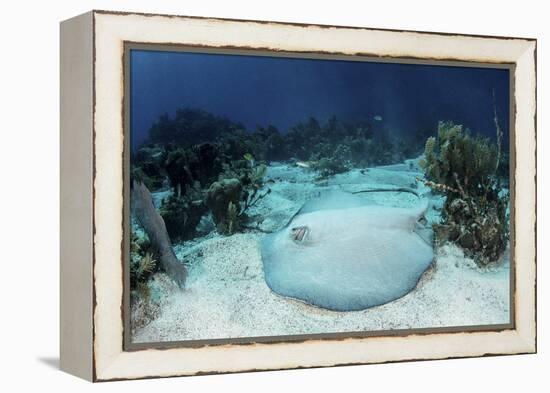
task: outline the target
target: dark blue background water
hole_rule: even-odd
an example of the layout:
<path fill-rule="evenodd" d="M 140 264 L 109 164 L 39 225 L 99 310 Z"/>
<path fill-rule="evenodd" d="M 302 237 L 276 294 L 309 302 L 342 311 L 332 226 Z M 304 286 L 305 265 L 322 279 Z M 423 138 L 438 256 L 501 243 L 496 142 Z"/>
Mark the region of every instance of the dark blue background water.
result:
<path fill-rule="evenodd" d="M 474 132 L 494 137 L 492 90 L 495 90 L 499 120 L 507 141 L 509 124 L 509 71 L 501 69 L 378 63 L 325 60 L 310 60 L 272 57 L 227 55 L 131 50 L 131 136 L 133 149 L 147 137 L 149 129 L 161 114 L 166 113 L 172 116 L 176 109 L 184 107 L 200 109 L 243 123 L 250 131 L 258 125 L 273 125 L 283 132 L 298 122 L 314 117 L 322 121 L 333 115 L 343 120 L 366 119 L 374 121 L 374 116 L 381 116 L 383 127 L 399 137 L 420 129 L 436 129 L 438 120 L 452 120 L 469 128 Z"/>

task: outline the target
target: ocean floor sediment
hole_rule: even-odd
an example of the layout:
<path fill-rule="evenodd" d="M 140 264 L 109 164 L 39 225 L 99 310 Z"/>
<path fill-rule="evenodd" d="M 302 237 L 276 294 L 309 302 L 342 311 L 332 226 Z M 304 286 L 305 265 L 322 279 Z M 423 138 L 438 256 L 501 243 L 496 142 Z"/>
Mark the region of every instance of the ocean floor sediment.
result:
<path fill-rule="evenodd" d="M 213 232 L 203 237 L 175 245 L 176 256 L 188 266 L 189 275 L 185 290 L 180 290 L 162 273 L 157 273 L 150 285 L 154 286 L 157 300 L 155 315 L 151 322 L 132 330 L 132 341 L 137 343 L 173 341 L 369 331 L 502 324 L 508 323 L 510 316 L 510 269 L 509 252 L 505 253 L 499 262 L 481 269 L 456 246 L 447 245 L 436 250 L 434 263 L 424 274 L 415 289 L 401 298 L 386 304 L 360 311 L 334 312 L 276 295 L 265 283 L 259 246 L 263 233 L 252 230 L 224 237 Z M 321 181 L 313 171 L 281 163 L 272 163 L 269 167 L 266 179 L 272 192 L 251 209 L 250 215 L 264 217 L 259 227 L 265 231 L 277 230 L 286 224 L 305 202 L 321 191 L 333 189 L 352 191 L 381 187 L 413 187 L 424 196 L 430 198 L 430 207 L 426 216 L 429 222 L 438 222 L 443 199 L 414 179 L 422 173 L 413 159 L 402 164 L 366 169 L 355 169 Z M 415 206 L 419 199 L 406 193 L 370 193 L 363 196 L 375 203 L 399 207 Z"/>

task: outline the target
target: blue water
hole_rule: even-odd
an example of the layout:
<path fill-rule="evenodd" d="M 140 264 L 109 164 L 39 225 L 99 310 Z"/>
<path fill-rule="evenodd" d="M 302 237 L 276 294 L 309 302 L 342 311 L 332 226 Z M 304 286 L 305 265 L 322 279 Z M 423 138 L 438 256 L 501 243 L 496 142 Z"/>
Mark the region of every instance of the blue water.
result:
<path fill-rule="evenodd" d="M 152 124 L 165 112 L 172 116 L 178 108 L 197 108 L 241 122 L 249 131 L 259 126 L 275 125 L 282 133 L 300 121 L 313 117 L 322 122 L 334 115 L 343 120 L 367 119 L 398 137 L 418 129 L 436 130 L 438 120 L 452 120 L 469 128 L 474 132 L 490 136 L 495 134 L 492 93 L 494 89 L 500 123 L 507 141 L 509 124 L 509 71 L 505 69 L 380 63 L 348 61 L 299 59 L 253 56 L 209 54 L 141 50 L 131 50 L 131 129 L 133 150 L 144 141 Z"/>

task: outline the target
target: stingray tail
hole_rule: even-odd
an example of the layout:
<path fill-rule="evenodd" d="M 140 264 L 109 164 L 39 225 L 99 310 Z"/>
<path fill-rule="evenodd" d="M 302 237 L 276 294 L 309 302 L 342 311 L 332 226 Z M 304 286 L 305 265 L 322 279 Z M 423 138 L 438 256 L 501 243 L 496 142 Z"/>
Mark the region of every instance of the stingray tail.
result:
<path fill-rule="evenodd" d="M 351 192 L 353 194 L 365 193 L 374 192 L 405 192 L 410 193 L 414 195 L 419 198 L 420 198 L 420 196 L 418 192 L 410 188 L 402 187 L 395 187 L 393 188 L 374 188 Z"/>

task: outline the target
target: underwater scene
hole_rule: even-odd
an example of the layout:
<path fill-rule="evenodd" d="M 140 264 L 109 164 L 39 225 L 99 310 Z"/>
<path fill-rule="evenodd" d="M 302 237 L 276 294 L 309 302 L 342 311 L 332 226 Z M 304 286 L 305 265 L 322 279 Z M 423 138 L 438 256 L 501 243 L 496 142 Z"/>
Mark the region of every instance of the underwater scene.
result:
<path fill-rule="evenodd" d="M 510 69 L 496 66 L 453 64 L 444 65 L 348 59 L 313 58 L 143 49 L 129 49 L 127 92 L 130 199 L 128 263 L 130 340 L 137 343 L 232 339 L 369 332 L 506 325 L 511 322 L 510 197 Z"/>

